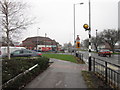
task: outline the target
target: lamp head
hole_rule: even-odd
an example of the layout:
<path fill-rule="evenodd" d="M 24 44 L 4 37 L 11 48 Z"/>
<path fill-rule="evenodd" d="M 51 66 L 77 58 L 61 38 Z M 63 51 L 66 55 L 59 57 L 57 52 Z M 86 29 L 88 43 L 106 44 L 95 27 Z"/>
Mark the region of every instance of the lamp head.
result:
<path fill-rule="evenodd" d="M 79 3 L 80 5 L 85 3 Z"/>

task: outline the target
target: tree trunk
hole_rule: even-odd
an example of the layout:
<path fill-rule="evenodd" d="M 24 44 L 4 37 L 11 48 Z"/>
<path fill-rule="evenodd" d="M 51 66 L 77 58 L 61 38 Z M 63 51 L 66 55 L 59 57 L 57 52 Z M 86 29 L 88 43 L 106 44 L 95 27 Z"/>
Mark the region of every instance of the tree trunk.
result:
<path fill-rule="evenodd" d="M 94 44 L 96 52 L 98 52 L 98 49 L 96 44 Z"/>
<path fill-rule="evenodd" d="M 9 32 L 7 32 L 7 54 L 9 61 L 10 59 L 10 43 L 9 36 Z"/>
<path fill-rule="evenodd" d="M 114 49 L 115 45 L 110 45 L 111 48 L 113 53 L 114 53 Z"/>
<path fill-rule="evenodd" d="M 10 41 L 9 37 L 10 39 L 9 34 L 10 34 L 9 27 L 9 22 L 8 9 L 8 4 L 5 0 L 4 4 L 5 2 L 5 14 L 6 24 L 6 28 L 7 32 L 6 30 L 7 38 L 7 53 L 9 61 L 10 59 L 10 47 L 9 49 L 10 45 Z"/>

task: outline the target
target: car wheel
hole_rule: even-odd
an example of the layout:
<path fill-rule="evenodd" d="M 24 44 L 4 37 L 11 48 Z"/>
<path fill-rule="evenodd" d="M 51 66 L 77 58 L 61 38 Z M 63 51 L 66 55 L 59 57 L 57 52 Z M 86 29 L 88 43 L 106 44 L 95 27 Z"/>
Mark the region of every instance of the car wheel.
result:
<path fill-rule="evenodd" d="M 105 57 L 104 53 L 102 56 Z"/>
<path fill-rule="evenodd" d="M 108 56 L 111 57 L 111 55 Z"/>

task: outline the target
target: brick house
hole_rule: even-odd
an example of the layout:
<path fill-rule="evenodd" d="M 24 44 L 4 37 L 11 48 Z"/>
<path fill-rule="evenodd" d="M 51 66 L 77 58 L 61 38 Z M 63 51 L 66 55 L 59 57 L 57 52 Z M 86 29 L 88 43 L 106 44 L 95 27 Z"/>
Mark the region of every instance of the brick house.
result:
<path fill-rule="evenodd" d="M 22 46 L 27 48 L 28 49 L 34 50 L 38 48 L 38 50 L 54 50 L 58 49 L 59 43 L 54 40 L 53 40 L 48 37 L 45 37 L 38 36 L 34 37 L 31 37 L 27 38 L 23 41 L 22 42 Z"/>

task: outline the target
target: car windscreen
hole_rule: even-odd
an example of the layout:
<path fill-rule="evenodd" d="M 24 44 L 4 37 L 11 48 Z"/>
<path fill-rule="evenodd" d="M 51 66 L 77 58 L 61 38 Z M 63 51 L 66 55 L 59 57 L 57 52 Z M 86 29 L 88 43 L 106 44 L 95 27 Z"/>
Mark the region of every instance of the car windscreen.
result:
<path fill-rule="evenodd" d="M 24 52 L 22 50 L 18 50 L 16 51 L 15 51 L 11 54 L 20 54 Z"/>
<path fill-rule="evenodd" d="M 28 50 L 23 50 L 23 53 L 34 53 L 32 51 Z"/>

